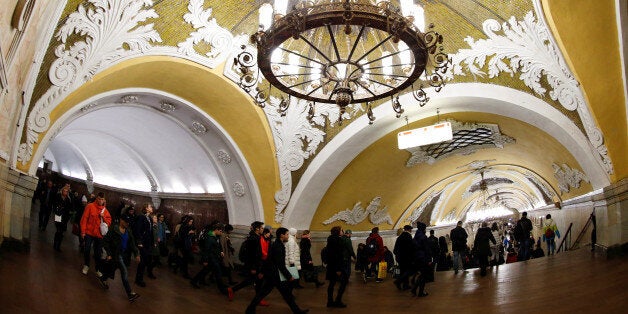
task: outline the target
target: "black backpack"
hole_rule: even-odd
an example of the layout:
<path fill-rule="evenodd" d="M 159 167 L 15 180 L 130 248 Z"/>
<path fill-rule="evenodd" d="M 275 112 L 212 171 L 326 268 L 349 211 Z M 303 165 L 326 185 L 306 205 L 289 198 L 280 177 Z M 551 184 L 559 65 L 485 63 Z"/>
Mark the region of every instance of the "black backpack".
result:
<path fill-rule="evenodd" d="M 238 255 L 240 262 L 245 263 L 248 259 L 248 248 L 250 240 L 247 236 L 247 239 L 241 244 Z"/>
<path fill-rule="evenodd" d="M 371 257 L 376 255 L 378 250 L 378 245 L 376 240 L 372 238 L 368 238 L 366 243 L 365 250 L 366 255 L 367 257 Z"/>

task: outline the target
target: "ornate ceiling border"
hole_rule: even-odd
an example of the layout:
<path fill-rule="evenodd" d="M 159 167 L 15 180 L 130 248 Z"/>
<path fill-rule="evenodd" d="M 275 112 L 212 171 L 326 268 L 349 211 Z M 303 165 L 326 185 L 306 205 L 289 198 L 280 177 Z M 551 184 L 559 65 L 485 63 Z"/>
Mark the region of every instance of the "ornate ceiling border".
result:
<path fill-rule="evenodd" d="M 536 18 L 535 14 L 530 10 L 521 22 L 512 17 L 501 25 L 497 20 L 489 19 L 483 22 L 483 30 L 487 38 L 477 40 L 467 36 L 466 41 L 471 49 L 460 49 L 456 54 L 451 54 L 453 70 L 447 73 L 447 80 L 453 80 L 454 75 L 465 76 L 467 72 L 474 76 L 488 76 L 492 78 L 502 73 L 507 73 L 513 76 L 519 73 L 519 79 L 537 94 L 542 97 L 548 94 L 551 99 L 557 101 L 566 109 L 570 111 L 576 111 L 582 121 L 588 138 L 591 144 L 596 150 L 606 171 L 609 175 L 614 173 L 612 162 L 606 148 L 601 130 L 597 126 L 587 105 L 582 91 L 579 84 L 566 64 L 554 39 L 544 20 Z M 543 16 L 540 4 L 535 0 L 535 7 L 538 15 Z M 542 80 L 546 81 L 552 89 L 548 92 L 541 84 Z M 488 73 L 483 71 L 484 66 L 488 69 Z"/>
<path fill-rule="evenodd" d="M 328 219 L 323 222 L 324 225 L 328 225 L 336 221 L 343 221 L 347 224 L 352 225 L 356 225 L 364 221 L 368 216 L 370 221 L 374 225 L 379 225 L 384 223 L 393 224 L 392 218 L 388 212 L 388 207 L 386 206 L 380 209 L 381 200 L 381 196 L 375 196 L 370 202 L 366 209 L 362 208 L 360 201 L 356 202 L 352 209 L 346 209 L 338 212 Z"/>

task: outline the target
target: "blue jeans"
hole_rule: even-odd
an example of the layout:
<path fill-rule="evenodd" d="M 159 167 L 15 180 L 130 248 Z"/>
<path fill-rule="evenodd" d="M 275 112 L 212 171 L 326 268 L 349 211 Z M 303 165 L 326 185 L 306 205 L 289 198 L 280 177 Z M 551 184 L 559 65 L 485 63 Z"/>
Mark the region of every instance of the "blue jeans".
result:
<path fill-rule="evenodd" d="M 555 239 L 553 238 L 549 239 L 546 239 L 548 254 L 549 255 L 553 255 L 555 252 Z"/>
<path fill-rule="evenodd" d="M 84 240 L 85 238 L 84 259 L 84 265 L 90 266 L 90 251 L 93 244 L 94 257 L 96 270 L 99 271 L 101 267 L 102 259 L 101 260 L 102 246 L 102 239 L 86 235 L 85 234 Z"/>
<path fill-rule="evenodd" d="M 128 280 L 128 272 L 125 262 L 124 264 L 123 256 L 121 253 L 118 257 L 117 266 L 120 271 L 120 274 L 123 285 L 125 290 L 127 294 L 129 297 L 132 291 Z"/>
<path fill-rule="evenodd" d="M 458 271 L 460 269 L 464 269 L 462 259 L 464 252 L 462 251 L 453 251 L 453 267 L 455 271 Z"/>

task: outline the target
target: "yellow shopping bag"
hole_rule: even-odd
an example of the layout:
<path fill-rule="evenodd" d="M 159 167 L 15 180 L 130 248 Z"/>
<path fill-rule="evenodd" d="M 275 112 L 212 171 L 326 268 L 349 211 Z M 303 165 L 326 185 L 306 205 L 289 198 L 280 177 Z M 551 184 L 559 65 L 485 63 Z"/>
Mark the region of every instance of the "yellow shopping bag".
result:
<path fill-rule="evenodd" d="M 379 279 L 383 279 L 386 278 L 387 272 L 387 263 L 384 261 L 380 262 L 379 261 L 378 270 L 378 274 L 377 278 Z"/>

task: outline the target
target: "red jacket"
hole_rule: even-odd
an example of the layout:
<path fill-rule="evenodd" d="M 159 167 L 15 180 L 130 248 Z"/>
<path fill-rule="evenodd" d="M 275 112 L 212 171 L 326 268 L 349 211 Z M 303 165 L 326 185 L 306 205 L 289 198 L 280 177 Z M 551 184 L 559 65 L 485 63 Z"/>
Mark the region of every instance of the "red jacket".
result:
<path fill-rule="evenodd" d="M 371 233 L 367 239 L 366 243 L 369 243 L 369 241 L 374 241 L 376 242 L 378 247 L 375 255 L 368 258 L 368 260 L 370 263 L 383 261 L 385 251 L 382 237 L 379 234 Z"/>
<path fill-rule="evenodd" d="M 100 231 L 101 216 L 101 212 L 103 212 L 103 219 L 109 227 L 111 224 L 111 217 L 107 209 L 103 206 L 99 206 L 94 202 L 87 204 L 80 222 L 81 228 L 82 236 L 87 235 L 98 238 L 104 238 Z"/>

